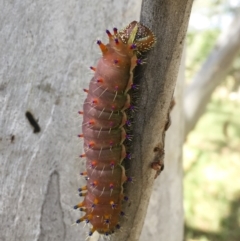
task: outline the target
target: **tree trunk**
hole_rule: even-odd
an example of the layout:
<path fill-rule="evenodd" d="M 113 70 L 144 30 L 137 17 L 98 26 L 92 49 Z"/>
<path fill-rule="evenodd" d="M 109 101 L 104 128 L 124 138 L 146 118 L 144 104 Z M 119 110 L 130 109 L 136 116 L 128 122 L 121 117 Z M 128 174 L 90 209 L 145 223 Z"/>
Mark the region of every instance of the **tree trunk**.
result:
<path fill-rule="evenodd" d="M 147 240 L 156 241 L 162 240 L 171 241 L 182 241 L 183 239 L 184 216 L 183 211 L 183 182 L 182 159 L 182 149 L 184 137 L 184 119 L 182 118 L 183 108 L 183 91 L 185 76 L 185 51 L 183 52 L 181 63 L 174 95 L 175 105 L 171 113 L 171 120 L 172 124 L 166 134 L 165 163 L 165 167 L 159 178 L 155 182 L 153 188 L 147 213 L 145 220 L 143 229 L 140 240 L 143 241 Z"/>
<path fill-rule="evenodd" d="M 214 90 L 222 81 L 226 76 L 235 58 L 240 50 L 240 12 L 237 13 L 230 26 L 222 33 L 217 42 L 214 48 L 203 65 L 198 73 L 197 73 L 189 87 L 186 89 L 186 93 L 184 99 L 185 130 L 185 137 L 187 137 L 188 133 L 193 129 L 203 113 L 204 113 L 206 106 L 210 100 L 212 94 Z"/>
<path fill-rule="evenodd" d="M 27 241 L 62 240 L 73 241 L 86 239 L 86 228 L 71 225 L 81 214 L 71 209 L 80 199 L 77 195 L 77 188 L 85 183 L 85 180 L 78 177 L 78 173 L 84 170 L 85 163 L 79 161 L 78 155 L 82 153 L 82 143 L 76 144 L 81 122 L 77 117 L 77 112 L 81 110 L 84 97 L 82 90 L 90 80 L 90 74 L 85 70 L 96 61 L 98 47 L 94 48 L 96 38 L 103 35 L 105 28 L 124 26 L 134 19 L 138 19 L 140 10 L 134 0 L 128 1 L 72 1 L 62 2 L 58 0 L 50 1 L 7 1 L 0 3 L 2 13 L 0 21 L 1 30 L 0 34 L 1 68 L 0 86 L 1 120 L 0 147 L 1 155 L 0 164 L 1 180 L 0 203 L 0 240 L 23 240 Z M 142 83 L 140 104 L 135 131 L 134 152 L 134 158 L 130 171 L 135 181 L 128 189 L 131 205 L 126 211 L 129 218 L 126 222 L 124 232 L 117 234 L 112 240 L 138 240 L 142 227 L 155 173 L 148 166 L 154 158 L 153 148 L 163 143 L 162 137 L 169 107 L 175 84 L 185 34 L 191 7 L 191 1 L 168 1 L 144 1 L 141 20 L 156 33 L 158 42 L 148 59 L 144 76 L 140 81 Z M 164 208 L 165 203 L 158 203 Z M 36 130 L 39 125 L 40 131 Z M 162 188 L 168 190 L 167 186 Z"/>
<path fill-rule="evenodd" d="M 128 175 L 133 176 L 135 181 L 134 185 L 127 185 L 126 192 L 132 202 L 130 206 L 125 209 L 128 218 L 123 224 L 123 232 L 113 238 L 113 241 L 138 241 L 141 233 L 146 213 L 154 179 L 155 172 L 150 167 L 151 163 L 161 157 L 164 146 L 164 139 L 165 127 L 168 120 L 168 113 L 174 90 L 182 52 L 183 45 L 191 9 L 192 1 L 171 1 L 147 0 L 142 3 L 141 22 L 150 28 L 156 34 L 157 44 L 148 55 L 145 69 L 136 72 L 140 86 L 139 100 L 138 105 L 139 109 L 136 116 L 134 129 L 133 154 L 134 159 L 130 164 L 130 170 Z M 165 209 L 165 202 L 157 204 L 163 209 Z M 165 226 L 169 231 L 174 223 L 168 223 L 169 225 Z M 180 237 L 176 240 L 182 240 L 182 233 L 179 232 Z M 167 186 L 161 191 L 168 191 Z M 164 216 L 158 218 L 161 220 Z M 183 214 L 179 211 L 179 215 Z"/>

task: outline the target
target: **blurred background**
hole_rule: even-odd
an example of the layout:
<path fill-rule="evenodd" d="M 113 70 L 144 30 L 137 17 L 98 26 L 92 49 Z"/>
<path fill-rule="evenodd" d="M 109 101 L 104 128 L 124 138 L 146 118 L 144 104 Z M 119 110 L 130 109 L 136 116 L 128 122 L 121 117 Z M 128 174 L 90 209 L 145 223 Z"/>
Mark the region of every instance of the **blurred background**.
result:
<path fill-rule="evenodd" d="M 183 162 L 184 160 L 184 198 L 185 220 L 185 241 L 235 241 L 240 240 L 240 162 L 239 154 L 240 150 L 240 52 L 240 39 L 239 28 L 240 20 L 239 16 L 240 8 L 240 0 L 198 0 L 194 2 L 187 37 L 186 64 L 186 77 L 187 83 L 191 86 L 192 81 L 202 78 L 204 85 L 201 86 L 203 91 L 213 84 L 213 92 L 209 101 L 206 105 L 204 114 L 199 118 L 193 131 L 188 130 L 185 136 L 186 140 L 184 147 Z M 220 66 L 220 74 L 211 72 Z M 215 79 L 212 82 L 207 80 L 211 74 L 211 79 Z M 186 87 L 187 92 L 190 87 Z"/>

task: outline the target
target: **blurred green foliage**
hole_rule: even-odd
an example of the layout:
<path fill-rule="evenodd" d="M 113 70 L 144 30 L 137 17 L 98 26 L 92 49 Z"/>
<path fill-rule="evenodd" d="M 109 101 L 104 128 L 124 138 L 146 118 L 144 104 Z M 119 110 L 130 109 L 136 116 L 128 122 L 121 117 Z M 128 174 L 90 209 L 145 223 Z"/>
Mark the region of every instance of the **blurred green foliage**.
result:
<path fill-rule="evenodd" d="M 218 98 L 217 93 L 209 104 L 206 112 L 199 122 L 195 130 L 189 135 L 185 146 L 184 165 L 185 172 L 184 185 L 185 190 L 184 199 L 186 226 L 185 234 L 186 240 L 226 241 L 235 241 L 240 240 L 240 168 L 240 162 L 239 158 L 240 148 L 240 114 L 239 110 L 240 104 L 233 101 Z"/>
<path fill-rule="evenodd" d="M 212 96 L 212 101 L 208 104 L 206 112 L 200 120 L 195 128 L 188 137 L 184 147 L 184 197 L 185 219 L 185 241 L 240 241 L 240 125 L 240 55 L 234 62 L 228 75 L 222 83 L 216 89 Z M 188 83 L 190 82 L 212 50 L 221 31 L 221 28 L 212 27 L 202 30 L 193 29 L 187 34 L 187 40 L 186 78 Z M 214 0 L 206 1 L 196 1 L 193 10 L 196 12 L 209 17 L 209 27 L 211 20 L 217 15 L 232 13 L 236 11 L 227 0 Z"/>
<path fill-rule="evenodd" d="M 234 62 L 232 70 L 220 86 L 218 86 L 212 96 L 212 101 L 208 104 L 206 112 L 200 120 L 194 130 L 188 135 L 184 148 L 184 197 L 185 219 L 185 241 L 240 241 L 240 86 L 240 57 Z M 187 54 L 186 73 L 188 81 L 193 77 L 209 54 L 215 43 L 220 31 L 215 29 L 205 31 L 188 33 L 187 38 Z"/>
<path fill-rule="evenodd" d="M 187 49 L 186 70 L 186 78 L 187 80 L 191 80 L 201 66 L 201 65 L 211 51 L 215 43 L 217 38 L 220 33 L 220 29 L 211 29 L 213 30 L 197 31 L 192 31 L 187 34 Z"/>

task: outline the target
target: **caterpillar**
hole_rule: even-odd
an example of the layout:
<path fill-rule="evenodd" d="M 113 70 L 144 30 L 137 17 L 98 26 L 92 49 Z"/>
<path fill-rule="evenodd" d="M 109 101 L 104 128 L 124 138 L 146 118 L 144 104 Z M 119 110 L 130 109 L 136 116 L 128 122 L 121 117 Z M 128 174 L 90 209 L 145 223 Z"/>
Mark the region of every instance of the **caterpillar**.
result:
<path fill-rule="evenodd" d="M 140 57 L 142 52 L 148 51 L 156 42 L 154 34 L 146 27 L 140 23 L 133 21 L 126 27 L 119 32 L 115 27 L 112 34 L 109 30 L 106 30 L 109 42 L 106 46 L 100 40 L 96 41 L 102 53 L 102 57 L 99 60 L 96 67 L 89 67 L 94 71 L 94 75 L 89 84 L 89 89 L 83 89 L 87 94 L 83 107 L 83 111 L 78 112 L 83 116 L 82 133 L 78 136 L 84 140 L 84 153 L 79 157 L 86 158 L 86 171 L 80 174 L 86 177 L 87 184 L 79 189 L 79 195 L 84 197 L 83 201 L 74 206 L 74 209 L 78 209 L 86 214 L 78 219 L 75 223 L 85 222 L 91 224 L 91 228 L 88 234 L 90 236 L 96 231 L 107 236 L 111 234 L 120 227 L 119 221 L 121 216 L 125 215 L 122 209 L 122 202 L 129 198 L 124 195 L 123 184 L 128 181 L 132 181 L 132 177 L 127 177 L 122 162 L 129 155 L 125 142 L 131 138 L 128 132 L 128 126 L 131 125 L 131 119 L 128 114 L 134 107 L 131 101 L 131 89 L 135 88 L 133 81 L 133 71 L 136 66 L 143 63 Z"/>

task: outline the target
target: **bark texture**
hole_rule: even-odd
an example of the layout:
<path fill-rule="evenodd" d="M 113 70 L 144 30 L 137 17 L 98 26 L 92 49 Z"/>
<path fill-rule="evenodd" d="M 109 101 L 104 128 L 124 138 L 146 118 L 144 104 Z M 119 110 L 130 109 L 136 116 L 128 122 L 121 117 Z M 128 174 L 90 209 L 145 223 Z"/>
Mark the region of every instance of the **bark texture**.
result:
<path fill-rule="evenodd" d="M 166 134 L 165 145 L 165 167 L 159 178 L 155 180 L 150 200 L 146 217 L 144 223 L 144 227 L 139 241 L 149 240 L 154 241 L 164 240 L 169 241 L 183 241 L 183 227 L 184 223 L 183 204 L 183 186 L 182 153 L 182 149 L 184 137 L 184 121 L 182 113 L 183 113 L 183 92 L 185 76 L 185 51 L 183 52 L 181 63 L 174 95 L 175 105 L 171 113 L 171 125 Z"/>
<path fill-rule="evenodd" d="M 230 26 L 222 33 L 217 42 L 214 48 L 201 68 L 194 78 L 191 84 L 186 90 L 184 101 L 185 127 L 185 138 L 194 127 L 201 116 L 204 112 L 208 102 L 210 101 L 211 95 L 216 87 L 219 85 L 226 76 L 231 66 L 233 61 L 239 52 L 240 50 L 240 12 L 234 18 Z"/>
<path fill-rule="evenodd" d="M 134 130 L 133 153 L 133 160 L 130 164 L 130 175 L 133 176 L 136 184 L 131 186 L 127 186 L 127 193 L 130 199 L 135 201 L 125 210 L 129 217 L 123 225 L 124 232 L 120 233 L 113 241 L 138 241 L 141 233 L 154 180 L 155 172 L 149 168 L 151 163 L 161 157 L 164 142 L 163 138 L 164 134 L 164 129 L 167 122 L 168 111 L 175 86 L 185 36 L 191 9 L 192 1 L 162 1 L 156 0 L 154 1 L 143 1 L 141 16 L 141 22 L 150 28 L 156 34 L 157 44 L 148 55 L 147 59 L 147 63 L 142 70 L 136 72 L 140 86 L 140 97 L 138 105 L 139 109 L 137 113 Z M 161 151 L 153 152 L 156 147 Z M 165 204 L 158 203 L 164 208 Z"/>

